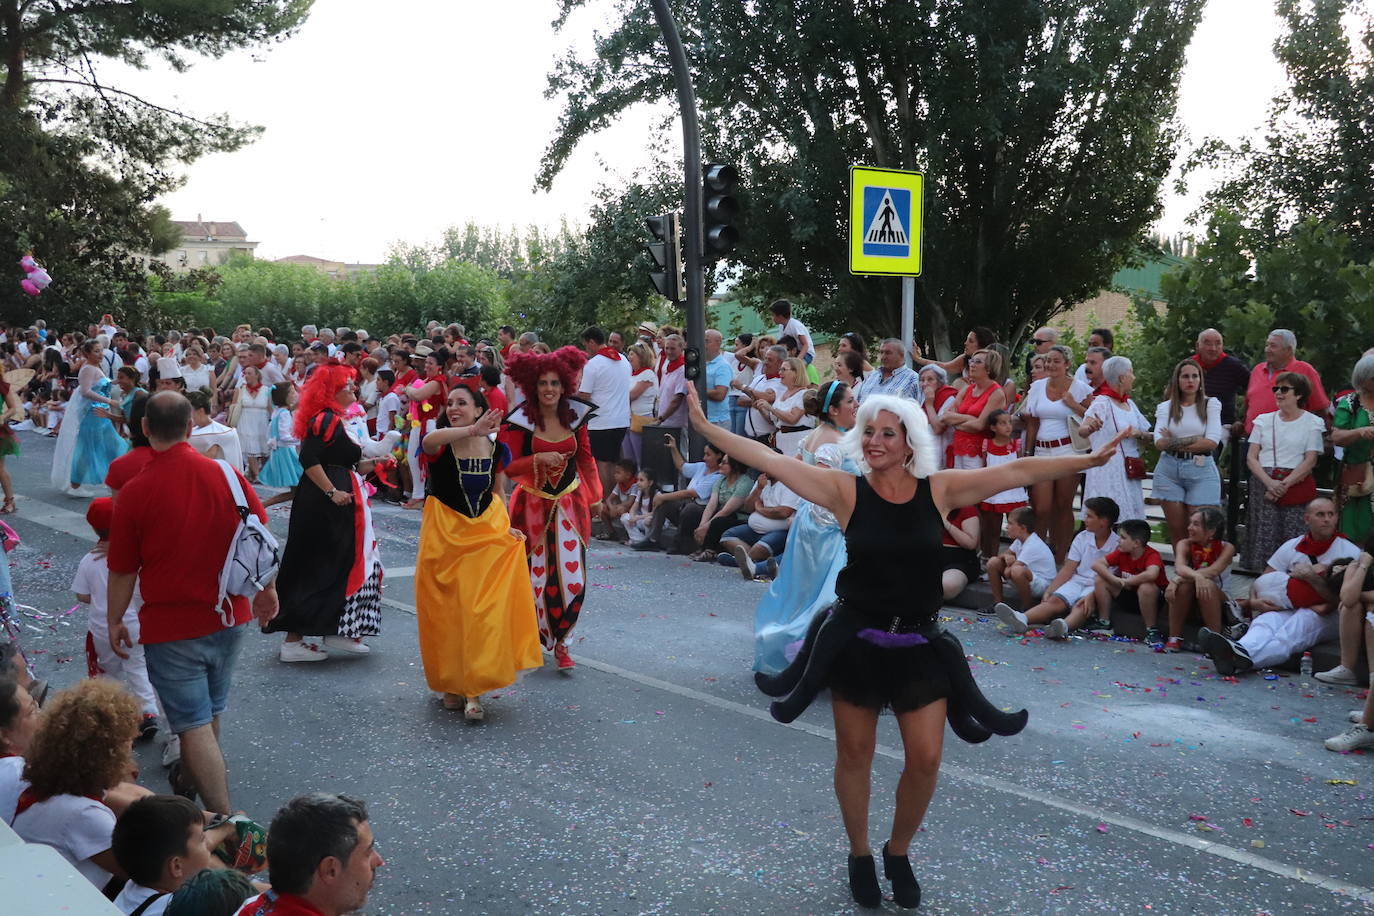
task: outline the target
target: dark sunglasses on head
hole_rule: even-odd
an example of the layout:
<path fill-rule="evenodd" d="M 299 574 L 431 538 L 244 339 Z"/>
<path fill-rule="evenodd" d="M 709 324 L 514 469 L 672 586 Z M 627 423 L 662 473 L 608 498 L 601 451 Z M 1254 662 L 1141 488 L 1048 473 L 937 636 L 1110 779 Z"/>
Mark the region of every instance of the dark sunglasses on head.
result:
<path fill-rule="evenodd" d="M 1277 394 L 1281 392 L 1293 392 L 1297 389 L 1291 386 L 1274 386 L 1270 389 L 1272 393 Z"/>
<path fill-rule="evenodd" d="M 1049 344 L 1053 342 L 1053 341 L 1046 339 L 1033 338 L 1033 343 L 1036 345 Z"/>

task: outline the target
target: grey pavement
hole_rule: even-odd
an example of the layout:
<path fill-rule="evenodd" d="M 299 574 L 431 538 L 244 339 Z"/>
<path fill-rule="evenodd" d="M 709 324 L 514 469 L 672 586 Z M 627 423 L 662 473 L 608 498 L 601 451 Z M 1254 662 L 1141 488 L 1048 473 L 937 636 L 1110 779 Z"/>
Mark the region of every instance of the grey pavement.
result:
<path fill-rule="evenodd" d="M 735 571 L 596 543 L 588 557 L 592 580 L 572 651 L 580 666 L 570 677 L 546 668 L 490 698 L 486 723 L 469 727 L 426 689 L 418 655 L 411 578 L 420 514 L 382 505 L 375 513 L 389 568 L 383 630 L 368 658 L 289 666 L 275 660 L 278 638 L 249 632 L 223 733 L 235 805 L 266 823 L 283 800 L 311 789 L 342 791 L 365 798 L 385 861 L 367 914 L 824 914 L 857 912 L 844 885 L 845 840 L 830 786 L 834 739 L 823 701 L 789 728 L 771 720 L 751 678 L 753 609 L 765 586 L 742 580 Z M 1300 683 L 1297 675 L 1223 680 L 1197 655 L 1158 655 L 1133 642 L 1008 638 L 993 622 L 950 608 L 947 625 L 963 640 L 976 676 L 997 704 L 1031 709 L 1030 726 L 1019 736 L 970 747 L 949 735 L 939 790 L 912 853 L 928 914 L 1134 912 L 1227 914 L 1374 911 L 1374 756 L 1327 753 L 1320 740 L 1343 730 L 1363 691 Z M 67 585 L 91 538 L 81 516 L 86 504 L 47 486 L 50 441 L 22 433 L 24 455 L 9 462 L 21 499 L 13 524 L 24 542 L 10 557 L 28 645 L 42 674 L 61 687 L 83 676 L 84 617 Z M 895 721 L 880 721 L 871 833 L 876 848 L 884 838 L 901 761 Z M 166 791 L 156 745 L 140 749 L 144 783 Z M 271 526 L 284 537 L 289 510 L 277 508 Z"/>

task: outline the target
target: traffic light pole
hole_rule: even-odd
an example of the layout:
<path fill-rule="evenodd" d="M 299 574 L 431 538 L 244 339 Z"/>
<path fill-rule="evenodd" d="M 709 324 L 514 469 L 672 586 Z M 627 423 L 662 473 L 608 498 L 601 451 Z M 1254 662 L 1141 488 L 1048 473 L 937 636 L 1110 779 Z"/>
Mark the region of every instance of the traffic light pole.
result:
<path fill-rule="evenodd" d="M 702 168 L 697 107 L 686 56 L 675 21 L 666 0 L 653 0 L 653 6 L 669 55 L 674 75 L 682 120 L 684 153 L 684 196 L 683 243 L 684 276 L 686 291 L 686 344 L 702 355 L 703 365 L 695 385 L 704 407 L 706 395 L 706 379 L 704 352 L 705 311 L 704 280 L 702 270 L 703 224 Z M 694 432 L 690 437 L 692 457 L 699 455 L 701 437 Z"/>

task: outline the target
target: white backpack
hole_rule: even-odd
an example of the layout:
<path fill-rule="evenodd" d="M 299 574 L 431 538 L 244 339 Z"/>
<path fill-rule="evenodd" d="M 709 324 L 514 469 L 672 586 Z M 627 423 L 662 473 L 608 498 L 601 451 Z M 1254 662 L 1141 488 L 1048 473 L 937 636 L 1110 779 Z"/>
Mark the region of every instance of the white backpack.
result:
<path fill-rule="evenodd" d="M 224 474 L 235 502 L 240 521 L 232 539 L 220 576 L 218 609 L 225 627 L 234 626 L 232 611 L 225 608 L 226 596 L 233 595 L 251 598 L 271 584 L 280 569 L 279 543 L 267 527 L 249 508 L 234 467 L 226 461 L 216 460 Z"/>

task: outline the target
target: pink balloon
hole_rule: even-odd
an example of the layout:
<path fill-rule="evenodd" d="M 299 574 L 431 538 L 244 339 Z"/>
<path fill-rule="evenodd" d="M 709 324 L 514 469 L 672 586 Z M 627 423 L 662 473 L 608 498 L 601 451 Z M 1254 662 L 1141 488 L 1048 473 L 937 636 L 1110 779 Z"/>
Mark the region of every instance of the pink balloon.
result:
<path fill-rule="evenodd" d="M 31 280 L 27 278 L 21 281 L 21 288 L 27 293 L 32 296 L 38 296 L 41 292 L 41 288 L 34 284 Z"/>
<path fill-rule="evenodd" d="M 34 258 L 30 255 L 26 255 L 20 259 L 19 263 L 21 267 L 26 273 L 30 273 L 37 269 L 37 264 Z"/>
<path fill-rule="evenodd" d="M 28 278 L 40 291 L 46 288 L 51 282 L 51 277 L 43 268 L 39 267 L 30 273 Z"/>

